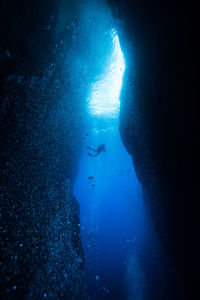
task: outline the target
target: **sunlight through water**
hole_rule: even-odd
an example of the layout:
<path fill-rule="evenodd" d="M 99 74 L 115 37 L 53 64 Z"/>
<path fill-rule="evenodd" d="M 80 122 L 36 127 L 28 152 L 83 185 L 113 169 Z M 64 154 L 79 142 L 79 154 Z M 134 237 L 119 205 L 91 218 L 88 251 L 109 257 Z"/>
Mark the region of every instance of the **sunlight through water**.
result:
<path fill-rule="evenodd" d="M 89 110 L 92 115 L 112 118 L 116 118 L 118 115 L 120 107 L 120 100 L 119 98 L 122 85 L 122 81 L 125 68 L 125 62 L 123 54 L 120 46 L 118 34 L 113 30 L 112 35 L 113 46 L 112 51 L 110 58 L 109 63 L 104 74 L 102 74 L 101 78 L 94 83 L 93 83 L 90 96 L 89 97 Z"/>

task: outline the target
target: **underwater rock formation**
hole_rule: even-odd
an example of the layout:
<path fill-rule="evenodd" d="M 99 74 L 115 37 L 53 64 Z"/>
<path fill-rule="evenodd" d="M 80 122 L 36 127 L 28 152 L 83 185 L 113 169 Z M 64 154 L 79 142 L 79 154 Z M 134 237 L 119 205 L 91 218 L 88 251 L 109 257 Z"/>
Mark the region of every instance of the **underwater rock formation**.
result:
<path fill-rule="evenodd" d="M 86 299 L 83 266 L 83 255 L 80 240 L 79 217 L 79 208 L 72 194 L 72 187 L 76 173 L 84 129 L 84 115 L 86 103 L 83 95 L 87 95 L 88 83 L 95 74 L 101 74 L 100 67 L 105 59 L 107 47 L 102 47 L 103 37 L 109 46 L 105 31 L 95 45 L 97 51 L 93 54 L 94 43 L 93 38 L 96 33 L 95 18 L 87 19 L 87 29 L 80 37 L 81 23 L 88 16 L 83 14 L 78 19 L 77 12 L 83 1 L 32 0 L 26 1 L 2 0 L 0 6 L 0 29 L 1 33 L 0 48 L 0 137 L 1 141 L 0 158 L 1 180 L 0 184 L 1 206 L 1 293 L 3 299 L 38 299 L 42 298 L 57 299 Z M 196 139 L 195 130 L 195 77 L 197 26 L 197 18 L 193 1 L 186 4 L 182 1 L 135 0 L 128 1 L 108 0 L 114 17 L 120 20 L 118 33 L 121 45 L 126 61 L 126 70 L 121 99 L 121 120 L 120 129 L 124 144 L 132 156 L 137 175 L 143 187 L 145 201 L 152 213 L 160 238 L 181 274 L 190 299 L 191 292 L 196 290 L 199 270 L 199 210 L 197 209 L 196 182 L 194 171 L 197 159 L 194 152 Z M 136 266 L 130 261 L 129 273 Z M 98 35 L 108 25 L 99 27 Z M 93 37 L 89 35 L 93 27 Z M 107 29 L 111 29 L 111 21 Z"/>
<path fill-rule="evenodd" d="M 199 211 L 197 207 L 197 183 L 194 175 L 196 167 L 195 145 L 196 141 L 195 104 L 195 67 L 197 56 L 196 46 L 197 28 L 197 18 L 194 0 L 189 3 L 185 1 L 126 1 L 108 0 L 115 18 L 123 20 L 123 29 L 119 29 L 121 45 L 126 61 L 126 70 L 121 99 L 121 120 L 120 129 L 122 138 L 127 149 L 132 156 L 137 175 L 143 187 L 144 199 L 152 214 L 159 236 L 180 273 L 187 291 L 188 300 L 192 298 L 192 293 L 198 289 L 197 281 L 199 266 Z"/>
<path fill-rule="evenodd" d="M 74 22 L 76 7 L 75 1 L 43 1 L 11 1 L 1 1 L 1 19 L 0 63 L 1 89 L 0 117 L 1 127 L 0 132 L 1 146 L 0 157 L 1 179 L 0 185 L 1 205 L 1 273 L 0 278 L 2 299 L 81 299 L 85 299 L 85 283 L 83 266 L 84 261 L 80 238 L 79 209 L 77 200 L 73 197 L 72 188 L 77 169 L 81 145 L 82 127 L 82 113 L 80 107 L 80 98 L 78 92 L 74 89 L 76 73 L 71 72 L 71 62 L 67 59 L 66 55 L 70 56 L 75 50 L 72 37 L 75 30 Z"/>

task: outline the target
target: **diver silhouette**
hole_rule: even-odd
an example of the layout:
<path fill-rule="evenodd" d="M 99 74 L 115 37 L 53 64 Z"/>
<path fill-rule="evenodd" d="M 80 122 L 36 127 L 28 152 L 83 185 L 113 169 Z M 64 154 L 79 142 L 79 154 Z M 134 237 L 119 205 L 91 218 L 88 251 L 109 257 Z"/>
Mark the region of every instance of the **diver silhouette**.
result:
<path fill-rule="evenodd" d="M 105 144 L 101 144 L 97 149 L 95 149 L 89 146 L 87 146 L 87 148 L 97 153 L 93 155 L 94 154 L 88 153 L 89 156 L 94 157 L 98 155 L 103 151 L 104 153 L 106 151 Z"/>

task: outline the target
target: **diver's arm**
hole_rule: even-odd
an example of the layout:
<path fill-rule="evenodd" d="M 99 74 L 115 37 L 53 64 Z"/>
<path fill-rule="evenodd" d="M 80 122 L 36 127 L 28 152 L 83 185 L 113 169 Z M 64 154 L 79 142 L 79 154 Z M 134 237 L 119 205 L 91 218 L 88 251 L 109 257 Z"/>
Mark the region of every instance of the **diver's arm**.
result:
<path fill-rule="evenodd" d="M 93 151 L 97 152 L 98 150 L 93 148 L 89 146 L 87 146 L 87 148 Z"/>

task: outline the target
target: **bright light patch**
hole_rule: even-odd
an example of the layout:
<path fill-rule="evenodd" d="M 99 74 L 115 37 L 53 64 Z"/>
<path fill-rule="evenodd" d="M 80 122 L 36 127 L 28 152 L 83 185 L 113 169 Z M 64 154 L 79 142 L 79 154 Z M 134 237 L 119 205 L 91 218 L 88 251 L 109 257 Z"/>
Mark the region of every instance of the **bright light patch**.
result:
<path fill-rule="evenodd" d="M 109 63 L 109 65 L 106 69 L 107 71 L 102 75 L 100 80 L 96 81 L 93 85 L 89 99 L 89 110 L 92 115 L 97 115 L 107 117 L 117 117 L 119 110 L 120 106 L 120 102 L 119 98 L 122 85 L 123 74 L 125 69 L 125 63 L 123 54 L 120 45 L 118 36 L 114 30 L 112 34 L 113 36 L 113 48 Z"/>

